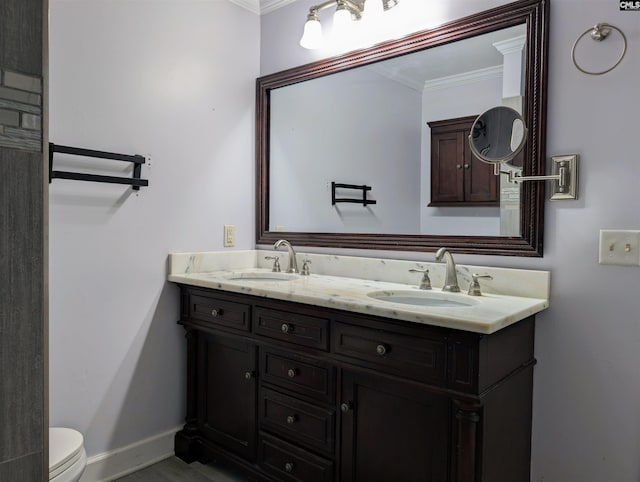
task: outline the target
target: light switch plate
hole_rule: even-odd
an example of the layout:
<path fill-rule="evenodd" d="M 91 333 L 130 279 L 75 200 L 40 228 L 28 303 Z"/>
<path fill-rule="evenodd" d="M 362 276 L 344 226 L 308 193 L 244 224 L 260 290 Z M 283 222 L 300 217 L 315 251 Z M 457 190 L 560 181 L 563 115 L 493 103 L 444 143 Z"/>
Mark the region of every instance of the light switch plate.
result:
<path fill-rule="evenodd" d="M 599 264 L 621 265 L 634 266 L 640 266 L 640 231 L 634 230 L 600 230 L 599 255 Z"/>

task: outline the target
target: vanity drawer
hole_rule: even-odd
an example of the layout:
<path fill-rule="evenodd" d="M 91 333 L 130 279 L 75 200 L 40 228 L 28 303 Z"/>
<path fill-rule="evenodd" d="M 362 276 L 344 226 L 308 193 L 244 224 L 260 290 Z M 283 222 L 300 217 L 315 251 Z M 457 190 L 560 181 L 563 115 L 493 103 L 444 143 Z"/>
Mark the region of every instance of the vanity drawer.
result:
<path fill-rule="evenodd" d="M 335 446 L 335 410 L 323 408 L 294 398 L 263 387 L 260 392 L 259 405 L 259 415 L 260 425 L 262 429 L 274 432 L 292 441 L 301 443 L 306 446 L 332 454 Z"/>
<path fill-rule="evenodd" d="M 325 318 L 298 314 L 261 307 L 256 307 L 254 313 L 254 330 L 256 334 L 294 344 L 318 349 L 328 351 L 328 330 L 329 320 Z"/>
<path fill-rule="evenodd" d="M 259 465 L 266 472 L 272 475 L 278 480 L 289 482 L 330 482 L 334 480 L 334 463 L 330 460 L 322 458 L 277 438 L 261 432 L 259 442 Z"/>
<path fill-rule="evenodd" d="M 291 354 L 282 354 L 270 349 L 262 349 L 260 356 L 260 377 L 263 382 L 273 384 L 319 401 L 331 403 L 335 400 L 336 368 L 327 363 L 309 360 L 305 358 Z"/>
<path fill-rule="evenodd" d="M 189 299 L 189 303 L 188 316 L 193 319 L 208 322 L 220 326 L 243 331 L 250 331 L 250 306 L 243 304 L 212 297 L 190 294 Z"/>
<path fill-rule="evenodd" d="M 446 374 L 446 344 L 444 339 L 434 339 L 421 337 L 414 335 L 391 332 L 338 322 L 336 322 L 333 331 L 333 347 L 334 353 L 364 362 L 364 366 L 372 366 L 389 373 L 427 382 L 444 382 Z"/>

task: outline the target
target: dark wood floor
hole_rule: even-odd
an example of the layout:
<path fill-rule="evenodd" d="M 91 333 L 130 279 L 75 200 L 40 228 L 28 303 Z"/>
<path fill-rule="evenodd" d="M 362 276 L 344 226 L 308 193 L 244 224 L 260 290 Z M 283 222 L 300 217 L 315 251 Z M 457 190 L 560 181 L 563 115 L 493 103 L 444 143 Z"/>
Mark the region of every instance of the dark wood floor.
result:
<path fill-rule="evenodd" d="M 247 482 L 248 479 L 229 467 L 218 465 L 205 465 L 195 462 L 191 464 L 187 464 L 176 457 L 171 457 L 146 468 L 116 480 L 118 482 Z"/>

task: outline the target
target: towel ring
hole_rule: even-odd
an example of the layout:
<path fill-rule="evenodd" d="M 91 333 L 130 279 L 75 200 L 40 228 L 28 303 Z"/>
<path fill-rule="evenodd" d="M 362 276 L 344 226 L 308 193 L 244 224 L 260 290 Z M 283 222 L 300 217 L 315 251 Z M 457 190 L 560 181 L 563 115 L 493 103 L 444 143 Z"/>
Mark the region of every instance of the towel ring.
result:
<path fill-rule="evenodd" d="M 572 61 L 577 69 L 586 74 L 593 75 L 601 75 L 611 71 L 620 64 L 626 54 L 627 48 L 627 39 L 624 33 L 618 28 L 610 24 L 604 23 L 598 23 L 592 28 L 588 29 L 580 35 L 574 43 L 571 52 Z M 592 39 L 598 41 L 604 41 L 611 32 L 611 28 L 619 32 L 623 40 L 623 48 L 620 56 L 613 66 L 605 70 L 599 71 L 589 71 L 582 68 L 577 62 L 575 56 L 575 50 L 577 45 L 584 36 L 589 33 Z"/>

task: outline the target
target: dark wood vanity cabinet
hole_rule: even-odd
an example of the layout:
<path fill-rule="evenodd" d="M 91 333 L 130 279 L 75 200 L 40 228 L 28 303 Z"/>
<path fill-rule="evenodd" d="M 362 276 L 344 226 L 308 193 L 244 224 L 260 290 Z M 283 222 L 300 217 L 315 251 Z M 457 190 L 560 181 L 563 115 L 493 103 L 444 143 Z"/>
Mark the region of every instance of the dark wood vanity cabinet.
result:
<path fill-rule="evenodd" d="M 197 394 L 197 429 L 206 439 L 224 446 L 232 452 L 246 459 L 254 459 L 256 451 L 256 437 L 255 433 L 256 417 L 256 347 L 253 343 L 222 336 L 213 335 L 207 332 L 201 332 L 198 337 L 197 384 L 200 389 Z"/>
<path fill-rule="evenodd" d="M 346 482 L 366 481 L 448 481 L 448 454 L 450 445 L 449 402 L 447 397 L 424 390 L 420 387 L 368 373 L 361 373 L 344 370 L 341 387 L 342 398 L 341 409 L 341 463 L 339 480 Z"/>
<path fill-rule="evenodd" d="M 468 137 L 476 116 L 458 118 L 429 122 L 431 133 L 431 201 L 429 206 L 499 206 L 499 177 L 494 175 L 492 166 L 477 159 L 470 151 Z"/>
<path fill-rule="evenodd" d="M 187 422 L 175 439 L 175 454 L 186 461 L 222 459 L 241 467 L 253 480 L 344 482 L 430 481 L 435 482 L 517 482 L 529 480 L 534 324 L 533 316 L 488 336 L 480 334 L 214 290 L 181 285 L 181 321 L 187 337 Z"/>

